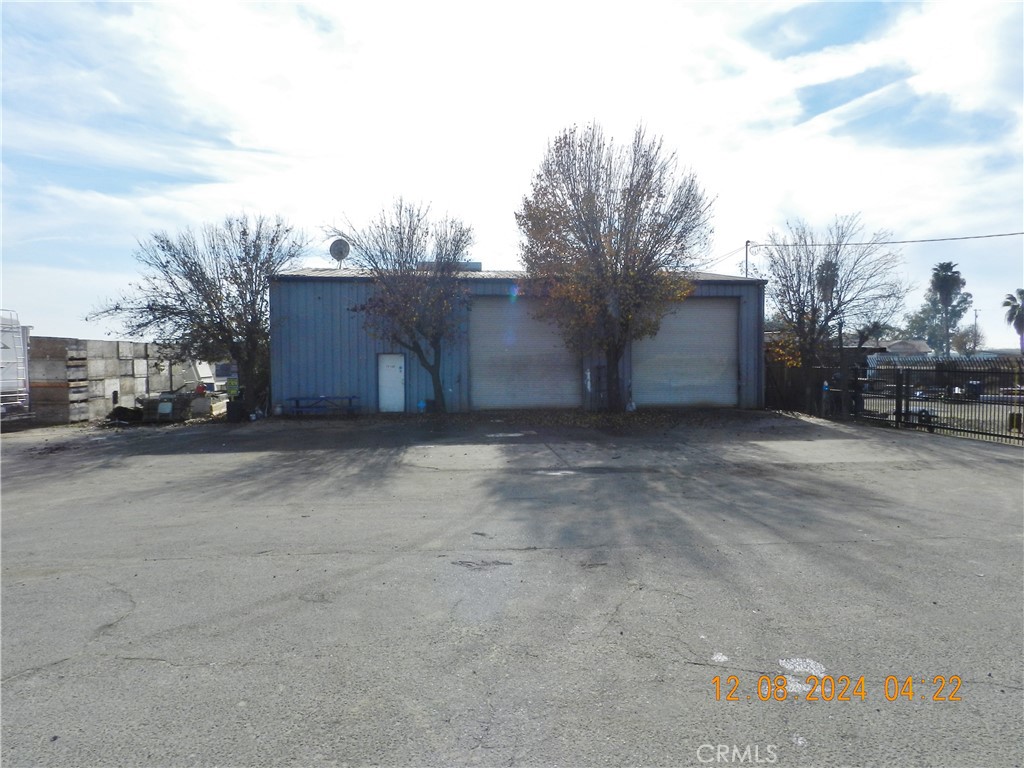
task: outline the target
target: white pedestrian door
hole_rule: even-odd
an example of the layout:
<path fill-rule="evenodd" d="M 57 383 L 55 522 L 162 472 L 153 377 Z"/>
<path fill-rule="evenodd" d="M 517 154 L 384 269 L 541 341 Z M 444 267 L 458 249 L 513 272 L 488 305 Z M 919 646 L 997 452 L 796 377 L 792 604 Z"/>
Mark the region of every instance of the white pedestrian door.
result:
<path fill-rule="evenodd" d="M 405 387 L 404 354 L 378 354 L 378 408 L 380 412 L 405 412 Z"/>

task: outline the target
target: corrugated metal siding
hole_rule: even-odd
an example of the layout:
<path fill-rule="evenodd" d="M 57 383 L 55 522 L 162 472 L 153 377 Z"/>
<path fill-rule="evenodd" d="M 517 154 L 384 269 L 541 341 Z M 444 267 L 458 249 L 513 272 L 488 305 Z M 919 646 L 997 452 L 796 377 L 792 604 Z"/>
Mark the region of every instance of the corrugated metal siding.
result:
<path fill-rule="evenodd" d="M 349 310 L 368 298 L 373 284 L 362 281 L 322 280 L 292 280 L 277 280 L 271 286 L 271 312 L 272 402 L 286 405 L 291 398 L 356 395 L 364 412 L 378 411 L 377 355 L 381 353 L 402 353 L 407 357 L 406 396 L 407 410 L 414 411 L 419 402 L 434 399 L 433 386 L 429 375 L 412 353 L 377 339 L 365 331 L 363 314 Z M 467 345 L 464 340 L 466 325 L 463 321 L 463 341 L 447 345 L 441 366 L 448 411 L 466 410 L 469 404 L 464 382 L 468 381 Z"/>
<path fill-rule="evenodd" d="M 434 398 L 429 375 L 411 354 L 370 337 L 363 328 L 363 316 L 348 309 L 366 299 L 373 284 L 366 279 L 340 278 L 329 270 L 313 275 L 286 275 L 271 283 L 271 308 L 272 402 L 283 403 L 287 398 L 326 395 L 357 395 L 365 412 L 377 411 L 377 353 L 405 352 L 407 359 L 407 409 L 414 410 L 418 401 Z M 759 281 L 736 279 L 712 279 L 698 282 L 692 298 L 734 297 L 739 299 L 738 354 L 740 408 L 763 407 L 763 320 L 764 288 Z M 469 411 L 469 322 L 467 318 L 459 341 L 447 347 L 442 372 L 449 411 Z M 499 276 L 479 276 L 467 282 L 474 296 L 508 296 L 514 292 L 515 279 L 503 274 Z M 622 381 L 630 381 L 631 350 L 627 350 L 622 367 Z M 595 367 L 598 361 L 589 361 L 583 368 Z"/>

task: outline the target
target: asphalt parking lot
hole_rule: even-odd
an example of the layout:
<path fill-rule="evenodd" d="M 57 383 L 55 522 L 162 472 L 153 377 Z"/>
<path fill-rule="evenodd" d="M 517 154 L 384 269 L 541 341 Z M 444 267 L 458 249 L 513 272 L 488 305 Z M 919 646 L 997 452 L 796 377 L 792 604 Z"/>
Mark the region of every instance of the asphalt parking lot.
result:
<path fill-rule="evenodd" d="M 386 765 L 584 766 L 793 765 L 1009 766 L 1024 761 L 1024 453 L 1017 447 L 765 413 L 729 413 L 631 429 L 604 429 L 497 415 L 453 420 L 269 421 L 113 430 L 66 428 L 5 433 L 2 440 L 2 754 L 4 766 Z"/>

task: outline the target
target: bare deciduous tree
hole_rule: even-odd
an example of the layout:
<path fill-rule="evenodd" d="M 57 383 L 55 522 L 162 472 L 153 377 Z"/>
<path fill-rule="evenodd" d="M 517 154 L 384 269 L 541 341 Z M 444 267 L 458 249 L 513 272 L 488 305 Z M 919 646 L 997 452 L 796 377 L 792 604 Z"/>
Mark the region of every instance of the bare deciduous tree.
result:
<path fill-rule="evenodd" d="M 606 138 L 596 122 L 582 129 L 575 127 L 565 130 L 551 142 L 516 219 L 525 239 L 520 253 L 527 274 L 524 289 L 543 298 L 542 316 L 557 322 L 568 347 L 578 353 L 602 352 L 607 366 L 607 407 L 618 411 L 625 407 L 618 366 L 629 341 L 655 335 L 672 304 L 685 298 L 692 289 L 692 272 L 706 253 L 711 233 L 711 203 L 692 172 L 677 173 L 676 154 L 665 151 L 660 139 L 648 138 L 642 127 L 637 128 L 631 142 L 623 147 Z"/>
<path fill-rule="evenodd" d="M 854 328 L 874 323 L 885 324 L 899 311 L 910 288 L 898 276 L 900 254 L 886 245 L 892 234 L 882 230 L 865 238 L 858 214 L 836 217 L 824 233 L 818 234 L 801 220 L 789 223 L 787 234 L 770 233 L 766 244 L 762 246 L 766 262 L 763 275 L 768 281 L 766 293 L 795 340 L 802 366 L 822 364 L 831 339 L 837 337 L 840 324 Z"/>
<path fill-rule="evenodd" d="M 364 313 L 367 328 L 372 334 L 412 353 L 431 377 L 436 410 L 447 410 L 441 371 L 443 346 L 458 336 L 463 310 L 468 305 L 469 293 L 457 276 L 473 242 L 472 228 L 456 219 L 446 217 L 435 222 L 429 218 L 429 206 L 411 203 L 400 198 L 364 227 L 358 228 L 349 223 L 345 230 L 331 229 L 332 233 L 345 238 L 351 245 L 351 261 L 371 274 L 375 285 L 374 292 L 365 303 L 351 309 Z"/>
<path fill-rule="evenodd" d="M 985 345 L 986 339 L 982 330 L 978 327 L 976 323 L 972 323 L 954 332 L 951 338 L 951 346 L 953 350 L 962 355 L 972 355 Z"/>
<path fill-rule="evenodd" d="M 219 224 L 204 224 L 198 234 L 189 228 L 172 237 L 165 232 L 153 233 L 148 241 L 140 242 L 135 257 L 142 269 L 141 281 L 130 285 L 126 294 L 89 314 L 87 320 L 114 318 L 120 320 L 127 335 L 152 339 L 176 351 L 178 357 L 211 361 L 229 358 L 236 362 L 247 408 L 253 408 L 263 401 L 269 389 L 269 287 L 272 277 L 291 264 L 306 250 L 306 238 L 277 216 L 273 221 L 261 216 L 232 215 Z"/>

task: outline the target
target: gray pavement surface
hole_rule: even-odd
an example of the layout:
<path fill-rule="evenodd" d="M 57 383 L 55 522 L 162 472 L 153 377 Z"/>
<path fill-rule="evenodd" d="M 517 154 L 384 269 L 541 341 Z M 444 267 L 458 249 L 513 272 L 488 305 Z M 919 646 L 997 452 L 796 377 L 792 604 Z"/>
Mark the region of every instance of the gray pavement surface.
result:
<path fill-rule="evenodd" d="M 272 421 L 110 430 L 70 428 L 5 433 L 2 438 L 2 760 L 4 766 L 449 766 L 671 766 L 745 764 L 791 766 L 1020 766 L 1024 739 L 1024 455 L 1020 448 L 767 413 L 728 413 L 631 430 L 599 430 L 491 415 L 447 423 L 425 418 L 344 422 Z"/>

